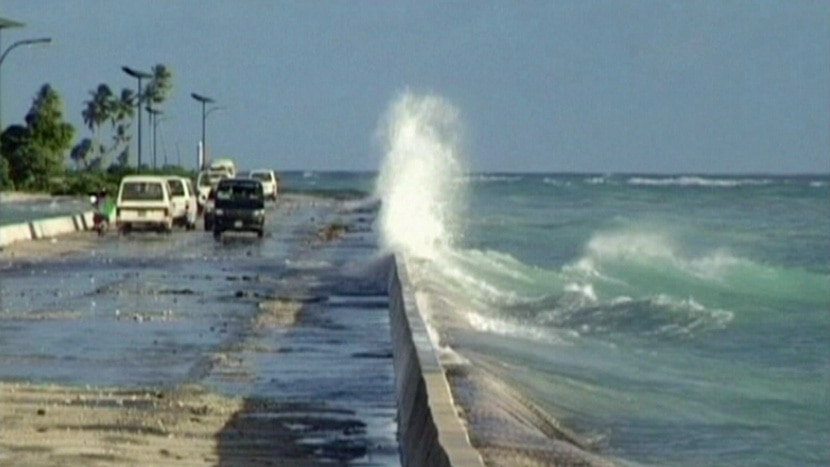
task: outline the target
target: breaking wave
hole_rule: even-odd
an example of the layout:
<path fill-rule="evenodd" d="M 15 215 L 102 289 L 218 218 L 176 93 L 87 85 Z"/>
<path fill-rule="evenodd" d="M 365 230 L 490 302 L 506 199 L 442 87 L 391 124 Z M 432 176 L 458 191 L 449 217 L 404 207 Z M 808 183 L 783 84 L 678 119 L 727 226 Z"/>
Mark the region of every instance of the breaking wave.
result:
<path fill-rule="evenodd" d="M 435 258 L 440 250 L 446 249 L 454 241 L 464 185 L 459 183 L 466 171 L 460 149 L 461 128 L 458 110 L 442 98 L 434 95 L 419 96 L 406 91 L 394 103 L 382 122 L 378 132 L 385 157 L 381 165 L 376 191 L 383 203 L 379 215 L 383 243 L 386 248 L 403 252 L 416 257 Z"/>

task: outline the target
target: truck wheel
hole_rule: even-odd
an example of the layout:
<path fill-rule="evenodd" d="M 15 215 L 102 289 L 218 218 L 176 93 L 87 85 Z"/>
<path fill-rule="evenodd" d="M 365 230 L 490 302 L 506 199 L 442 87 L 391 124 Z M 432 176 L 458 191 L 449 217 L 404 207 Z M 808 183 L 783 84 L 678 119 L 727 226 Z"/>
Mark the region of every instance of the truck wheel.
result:
<path fill-rule="evenodd" d="M 257 231 L 257 235 L 259 238 L 263 238 L 264 234 L 264 230 L 262 229 L 260 229 Z"/>
<path fill-rule="evenodd" d="M 221 236 L 222 232 L 220 230 L 216 229 L 213 230 L 213 235 L 214 239 L 218 241 L 221 240 Z"/>

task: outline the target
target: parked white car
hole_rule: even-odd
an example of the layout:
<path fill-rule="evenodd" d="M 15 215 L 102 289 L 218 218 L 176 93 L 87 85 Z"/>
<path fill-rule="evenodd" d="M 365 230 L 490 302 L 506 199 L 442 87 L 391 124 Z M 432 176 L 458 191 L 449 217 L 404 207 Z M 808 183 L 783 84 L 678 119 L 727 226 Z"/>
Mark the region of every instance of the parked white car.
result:
<path fill-rule="evenodd" d="M 135 228 L 141 228 L 157 230 L 162 232 L 171 233 L 173 224 L 173 208 L 169 185 L 166 177 L 156 176 L 131 175 L 123 178 L 120 185 L 116 205 L 116 226 L 120 232 L 126 233 Z"/>
<path fill-rule="evenodd" d="M 248 176 L 249 178 L 259 180 L 263 186 L 264 198 L 269 199 L 276 201 L 278 190 L 278 180 L 273 170 L 265 169 L 257 169 L 249 172 Z"/>
<path fill-rule="evenodd" d="M 187 230 L 191 230 L 195 228 L 198 214 L 197 197 L 192 184 L 189 178 L 178 176 L 167 176 L 173 208 L 173 220 L 174 224 L 184 226 Z"/>

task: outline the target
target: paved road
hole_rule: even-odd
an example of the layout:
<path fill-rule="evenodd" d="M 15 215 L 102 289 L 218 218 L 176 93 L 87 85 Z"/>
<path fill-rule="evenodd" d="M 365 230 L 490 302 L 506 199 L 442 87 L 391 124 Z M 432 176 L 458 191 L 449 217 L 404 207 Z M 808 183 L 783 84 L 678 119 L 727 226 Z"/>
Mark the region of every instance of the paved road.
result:
<path fill-rule="evenodd" d="M 364 465 L 394 465 L 398 464 L 391 352 L 385 283 L 376 266 L 377 239 L 371 227 L 376 211 L 351 202 L 287 196 L 267 212 L 266 238 L 246 234 L 232 235 L 217 243 L 209 233 L 177 231 L 170 235 L 136 233 L 124 238 L 114 235 L 95 240 L 89 249 L 67 255 L 33 259 L 0 256 L 0 381 L 21 381 L 131 388 L 142 387 L 172 388 L 197 383 L 221 394 L 244 396 L 246 407 L 229 426 L 260 424 L 267 419 L 291 435 L 292 446 L 276 446 L 268 440 L 269 430 L 247 431 L 248 436 L 263 437 L 245 449 L 222 452 L 221 442 L 229 436 L 218 436 L 220 464 L 241 463 L 243 455 L 274 459 L 294 456 L 310 464 L 327 461 Z"/>

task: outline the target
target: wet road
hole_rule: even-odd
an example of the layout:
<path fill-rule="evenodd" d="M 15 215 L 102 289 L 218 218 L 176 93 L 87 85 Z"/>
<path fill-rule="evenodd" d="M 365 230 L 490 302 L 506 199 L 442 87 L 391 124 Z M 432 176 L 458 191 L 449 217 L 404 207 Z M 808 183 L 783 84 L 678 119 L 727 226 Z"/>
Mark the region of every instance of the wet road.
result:
<path fill-rule="evenodd" d="M 262 436 L 250 445 L 261 458 L 295 457 L 306 463 L 332 462 L 356 465 L 398 465 L 393 376 L 385 278 L 378 270 L 376 234 L 371 230 L 375 212 L 351 202 L 287 196 L 267 212 L 266 238 L 248 234 L 231 234 L 217 243 L 208 232 L 176 230 L 172 235 L 136 233 L 124 238 L 113 234 L 94 241 L 90 248 L 75 254 L 35 259 L 0 258 L 0 380 L 117 387 L 171 387 L 197 383 L 219 393 L 245 397 L 246 408 L 231 425 L 240 429 L 267 422 L 288 433 L 292 446 L 274 446 L 268 439 L 268 430 L 248 430 L 249 436 Z M 222 455 L 221 442 L 230 434 L 220 434 L 220 464 L 234 465 L 238 451 Z"/>

